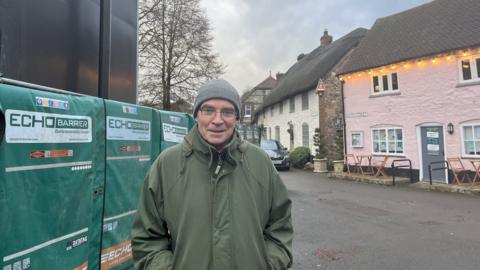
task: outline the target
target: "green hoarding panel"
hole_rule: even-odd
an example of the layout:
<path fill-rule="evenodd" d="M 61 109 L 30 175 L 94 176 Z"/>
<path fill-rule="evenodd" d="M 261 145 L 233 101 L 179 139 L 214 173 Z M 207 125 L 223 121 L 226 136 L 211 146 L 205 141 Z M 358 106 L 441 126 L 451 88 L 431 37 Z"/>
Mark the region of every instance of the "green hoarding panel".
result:
<path fill-rule="evenodd" d="M 241 124 L 237 124 L 236 127 L 237 132 L 239 133 L 242 138 L 242 139 L 246 139 L 247 135 L 247 131 L 246 126 Z"/>
<path fill-rule="evenodd" d="M 160 152 L 161 146 L 161 130 L 160 115 L 158 110 L 154 109 L 152 109 L 152 139 L 151 143 L 152 145 L 151 150 L 152 164 L 154 160 L 155 161 L 158 156 Z"/>
<path fill-rule="evenodd" d="M 0 215 L 2 222 L 0 229 L 0 242 L 1 266 L 3 270 L 26 269 L 92 269 L 99 269 L 101 222 L 103 199 L 105 138 L 103 100 L 94 97 L 74 96 L 43 92 L 15 86 L 0 84 L 0 110 L 5 119 L 4 135 L 0 143 Z"/>
<path fill-rule="evenodd" d="M 244 140 L 248 141 L 254 144 L 259 144 L 258 129 L 259 128 L 255 125 L 247 125 L 237 124 L 236 128 L 237 130 Z"/>
<path fill-rule="evenodd" d="M 192 125 L 192 118 L 188 116 L 188 114 L 178 112 L 162 111 L 158 111 L 159 115 L 161 131 L 161 144 L 160 146 L 162 151 L 171 146 L 180 143 L 188 132 Z"/>
<path fill-rule="evenodd" d="M 136 212 L 139 195 L 144 178 L 152 162 L 152 125 L 153 109 L 105 99 L 106 121 L 107 155 L 105 201 L 102 244 L 101 269 L 122 269 L 131 268 L 133 264 L 131 250 L 131 228 Z"/>
<path fill-rule="evenodd" d="M 194 117 L 192 117 L 194 116 L 190 114 L 186 114 L 188 118 L 189 127 L 189 131 L 196 123 L 196 121 Z"/>

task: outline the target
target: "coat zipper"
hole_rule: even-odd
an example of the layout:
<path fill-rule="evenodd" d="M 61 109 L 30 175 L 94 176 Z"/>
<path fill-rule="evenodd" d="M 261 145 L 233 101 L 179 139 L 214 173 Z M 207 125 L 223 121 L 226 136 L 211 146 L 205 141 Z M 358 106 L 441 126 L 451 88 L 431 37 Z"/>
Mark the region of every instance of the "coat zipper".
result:
<path fill-rule="evenodd" d="M 223 162 L 222 155 L 219 155 L 219 160 L 216 168 L 214 174 L 214 176 L 215 180 L 218 176 L 220 172 L 221 168 L 223 164 Z"/>
<path fill-rule="evenodd" d="M 215 259 L 214 234 L 214 226 L 215 226 L 214 222 L 215 220 L 214 215 L 215 215 L 214 211 L 215 207 L 214 208 L 215 198 L 215 179 L 214 177 L 211 181 L 211 225 L 212 223 L 211 230 L 211 234 L 212 246 L 211 250 L 212 254 L 212 265 L 214 270 L 215 268 Z"/>
<path fill-rule="evenodd" d="M 212 202 L 211 206 L 212 206 L 211 212 L 212 218 L 212 258 L 213 269 L 216 269 L 215 264 L 215 241 L 214 237 L 215 233 L 215 196 L 216 186 L 219 174 L 221 170 L 223 163 L 222 155 L 218 153 L 218 162 L 214 172 L 214 177 L 212 180 L 212 187 L 213 185 L 212 192 Z"/>

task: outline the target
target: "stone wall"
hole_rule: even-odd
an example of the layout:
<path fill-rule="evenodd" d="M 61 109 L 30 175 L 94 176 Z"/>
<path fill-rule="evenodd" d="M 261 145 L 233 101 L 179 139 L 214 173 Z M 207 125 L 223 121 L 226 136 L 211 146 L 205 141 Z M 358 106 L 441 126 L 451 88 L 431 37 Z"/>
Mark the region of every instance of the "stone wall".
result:
<path fill-rule="evenodd" d="M 341 86 L 341 81 L 337 78 L 332 76 L 324 80 L 325 92 L 322 98 L 321 105 L 324 105 L 324 110 L 320 109 L 320 113 L 325 113 L 325 118 L 320 132 L 324 134 L 325 147 L 329 161 L 343 159 L 343 122 Z"/>

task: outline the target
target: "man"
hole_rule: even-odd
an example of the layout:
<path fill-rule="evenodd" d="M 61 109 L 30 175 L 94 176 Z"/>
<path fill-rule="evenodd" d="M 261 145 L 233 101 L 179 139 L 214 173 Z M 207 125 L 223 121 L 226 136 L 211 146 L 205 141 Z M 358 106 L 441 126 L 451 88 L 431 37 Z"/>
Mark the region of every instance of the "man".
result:
<path fill-rule="evenodd" d="M 236 90 L 225 80 L 213 80 L 201 87 L 194 104 L 193 113 L 198 121 L 181 143 L 164 151 L 153 164 L 145 180 L 132 233 L 132 248 L 136 269 L 177 270 L 255 270 L 286 269 L 291 266 L 292 260 L 291 249 L 293 234 L 291 218 L 291 203 L 285 187 L 267 155 L 259 148 L 242 140 L 235 131 L 235 124 L 239 117 L 240 99 Z"/>

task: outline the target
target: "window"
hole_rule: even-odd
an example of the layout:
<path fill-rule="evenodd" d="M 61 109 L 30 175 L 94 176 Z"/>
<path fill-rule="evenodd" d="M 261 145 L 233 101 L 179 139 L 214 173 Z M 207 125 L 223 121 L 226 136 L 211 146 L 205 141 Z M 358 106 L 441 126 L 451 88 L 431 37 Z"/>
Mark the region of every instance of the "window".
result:
<path fill-rule="evenodd" d="M 245 104 L 245 110 L 244 117 L 250 117 L 252 112 L 252 108 L 251 104 Z"/>
<path fill-rule="evenodd" d="M 270 108 L 270 116 L 273 117 L 274 113 L 274 106 L 273 104 Z"/>
<path fill-rule="evenodd" d="M 399 128 L 376 128 L 372 130 L 373 153 L 380 154 L 404 154 L 403 145 L 403 129 Z"/>
<path fill-rule="evenodd" d="M 295 97 L 291 97 L 289 100 L 290 113 L 296 112 L 295 111 Z"/>
<path fill-rule="evenodd" d="M 374 76 L 373 79 L 373 87 L 374 93 L 376 93 L 380 92 L 379 82 L 378 80 L 378 76 Z"/>
<path fill-rule="evenodd" d="M 468 80 L 472 79 L 471 73 L 471 69 L 470 62 L 469 60 L 463 60 L 462 63 L 462 70 L 463 80 Z"/>
<path fill-rule="evenodd" d="M 309 147 L 309 125 L 307 123 L 303 123 L 302 126 L 302 145 L 305 147 Z"/>
<path fill-rule="evenodd" d="M 262 140 L 260 144 L 261 148 L 265 150 L 277 150 L 282 149 L 280 145 L 276 144 L 278 143 L 272 140 Z"/>
<path fill-rule="evenodd" d="M 279 126 L 275 126 L 275 140 L 280 141 L 280 128 Z"/>
<path fill-rule="evenodd" d="M 391 74 L 392 82 L 392 90 L 398 90 L 398 82 L 397 73 L 393 73 Z"/>
<path fill-rule="evenodd" d="M 476 61 L 477 74 L 477 78 L 480 78 L 480 58 L 477 58 Z"/>
<path fill-rule="evenodd" d="M 308 92 L 304 93 L 302 95 L 302 110 L 308 110 L 309 104 L 308 96 Z"/>
<path fill-rule="evenodd" d="M 389 90 L 388 77 L 387 75 L 383 75 L 382 77 L 383 87 L 383 91 L 385 91 Z"/>
<path fill-rule="evenodd" d="M 385 93 L 389 92 L 398 91 L 399 87 L 398 80 L 398 74 L 396 73 L 392 73 L 390 74 L 382 75 L 381 77 L 377 76 L 373 76 L 372 79 L 372 86 L 373 94 Z M 380 81 L 380 77 L 381 79 L 381 84 Z"/>
<path fill-rule="evenodd" d="M 468 125 L 463 125 L 462 128 L 462 132 L 463 150 L 464 155 L 471 156 L 479 157 L 480 155 L 480 124 L 472 124 Z"/>
<path fill-rule="evenodd" d="M 359 148 L 363 147 L 363 132 L 361 131 L 352 131 L 351 134 L 351 146 L 354 148 Z"/>
<path fill-rule="evenodd" d="M 263 119 L 265 119 L 266 113 L 265 109 L 264 111 L 263 109 L 262 116 L 263 114 Z"/>
<path fill-rule="evenodd" d="M 279 104 L 279 114 L 283 114 L 283 106 L 284 104 L 282 100 Z"/>
<path fill-rule="evenodd" d="M 465 59 L 465 58 L 460 61 L 459 60 L 460 68 L 460 82 L 476 81 L 480 81 L 480 57 L 479 55 L 469 58 Z"/>
<path fill-rule="evenodd" d="M 272 136 L 271 127 L 268 127 L 268 138 L 271 139 L 272 139 Z"/>

